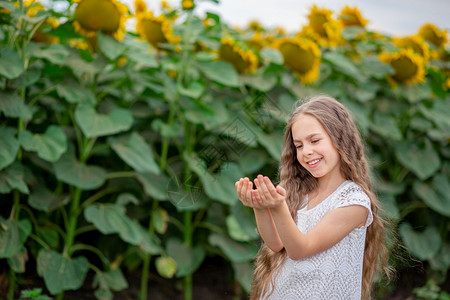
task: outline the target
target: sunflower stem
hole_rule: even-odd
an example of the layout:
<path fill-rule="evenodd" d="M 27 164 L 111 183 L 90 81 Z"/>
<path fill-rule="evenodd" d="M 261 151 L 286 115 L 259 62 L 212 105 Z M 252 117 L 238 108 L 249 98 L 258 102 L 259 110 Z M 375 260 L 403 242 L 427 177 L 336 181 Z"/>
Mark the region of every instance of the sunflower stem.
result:
<path fill-rule="evenodd" d="M 149 275 L 149 271 L 151 260 L 151 254 L 147 253 L 144 258 L 142 273 L 141 279 L 140 300 L 146 300 L 147 298 L 148 282 Z M 153 216 L 155 210 L 157 209 L 158 205 L 158 200 L 154 199 L 150 213 L 150 219 L 148 228 L 148 232 L 149 232 L 151 236 L 154 232 L 154 224 L 152 216 Z"/>

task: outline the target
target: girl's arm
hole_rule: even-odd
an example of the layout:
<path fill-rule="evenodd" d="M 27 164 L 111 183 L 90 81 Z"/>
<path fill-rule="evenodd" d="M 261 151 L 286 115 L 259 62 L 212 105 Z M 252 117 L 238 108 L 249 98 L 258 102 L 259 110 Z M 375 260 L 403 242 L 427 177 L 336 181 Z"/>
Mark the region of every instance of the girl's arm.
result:
<path fill-rule="evenodd" d="M 270 249 L 275 252 L 278 252 L 284 248 L 283 244 L 280 238 L 270 211 L 270 209 L 266 208 L 258 209 L 260 208 L 254 208 L 255 216 L 259 233 L 261 237 Z"/>
<path fill-rule="evenodd" d="M 368 212 L 367 208 L 357 205 L 348 206 L 335 209 L 326 214 L 322 219 L 312 230 L 305 234 L 300 231 L 291 216 L 283 194 L 278 192 L 268 177 L 259 177 L 255 180 L 258 190 L 258 199 L 262 206 L 270 207 L 270 212 L 280 239 L 289 257 L 295 260 L 302 259 L 314 255 L 332 247 L 350 233 L 354 229 L 364 225 L 368 216 Z"/>
<path fill-rule="evenodd" d="M 239 199 L 243 204 L 248 207 L 252 207 L 254 211 L 258 229 L 259 234 L 270 249 L 276 252 L 280 251 L 284 247 L 281 241 L 277 231 L 269 209 L 261 206 L 253 195 L 257 191 L 253 189 L 253 184 L 247 177 L 243 179 L 242 178 L 235 184 L 237 191 Z"/>

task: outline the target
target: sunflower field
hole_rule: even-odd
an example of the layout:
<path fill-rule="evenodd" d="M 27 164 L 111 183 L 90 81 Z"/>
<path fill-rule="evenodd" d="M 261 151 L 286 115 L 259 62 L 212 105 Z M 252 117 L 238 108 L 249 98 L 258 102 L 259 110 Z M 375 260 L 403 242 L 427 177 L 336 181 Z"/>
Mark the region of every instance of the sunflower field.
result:
<path fill-rule="evenodd" d="M 296 32 L 287 32 L 282 28 L 267 28 L 254 21 L 245 28 L 237 28 L 222 21 L 219 15 L 209 12 L 202 16 L 196 15 L 196 1 L 184 0 L 175 8 L 163 1 L 158 15 L 139 0 L 131 8 L 115 0 L 65 0 L 41 3 L 36 0 L 0 0 L 0 299 L 61 299 L 85 285 L 92 286 L 92 298 L 109 299 L 129 286 L 128 273 L 138 274 L 141 283 L 136 298 L 148 300 L 151 276 L 172 282 L 183 299 L 195 299 L 194 275 L 209 258 L 221 260 L 228 269 L 235 300 L 245 296 L 251 284 L 254 259 L 260 243 L 253 212 L 240 204 L 233 184 L 244 175 L 253 178 L 260 173 L 275 179 L 280 158 L 285 120 L 296 100 L 322 93 L 335 97 L 353 112 L 365 141 L 373 172 L 373 182 L 394 232 L 390 244 L 393 267 L 401 272 L 418 263 L 424 271 L 420 284 L 408 288 L 419 299 L 450 299 L 447 288 L 450 259 L 450 54 L 447 31 L 431 23 L 425 24 L 413 36 L 395 37 L 366 29 L 368 21 L 357 8 L 347 6 L 338 12 L 314 5 L 307 16 L 308 23 Z M 395 288 L 395 282 L 377 289 L 379 297 Z"/>

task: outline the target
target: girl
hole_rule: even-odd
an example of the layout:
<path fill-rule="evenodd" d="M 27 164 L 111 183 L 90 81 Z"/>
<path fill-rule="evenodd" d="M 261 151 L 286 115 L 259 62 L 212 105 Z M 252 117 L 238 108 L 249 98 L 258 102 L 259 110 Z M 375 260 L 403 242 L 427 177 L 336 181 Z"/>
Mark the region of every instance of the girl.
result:
<path fill-rule="evenodd" d="M 366 160 L 360 135 L 348 110 L 336 100 L 327 96 L 318 96 L 305 102 L 294 110 L 286 125 L 280 168 L 280 184 L 276 188 L 268 177 L 258 175 L 254 182 L 256 189 L 248 178 L 241 178 L 236 184 L 239 199 L 246 206 L 253 207 L 258 228 L 263 243 L 257 257 L 253 283 L 250 295 L 250 299 L 334 299 L 357 300 L 370 298 L 370 292 L 374 274 L 387 262 L 387 250 L 384 244 L 385 233 L 384 222 L 378 213 L 379 204 L 373 192 L 369 176 L 369 168 Z"/>

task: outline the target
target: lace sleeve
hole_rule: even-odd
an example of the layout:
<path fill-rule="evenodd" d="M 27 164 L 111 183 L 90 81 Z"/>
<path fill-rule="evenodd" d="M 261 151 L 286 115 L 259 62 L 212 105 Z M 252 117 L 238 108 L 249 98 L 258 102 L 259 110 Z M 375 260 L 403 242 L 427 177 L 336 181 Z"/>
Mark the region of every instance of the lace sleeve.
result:
<path fill-rule="evenodd" d="M 366 193 L 365 193 L 361 187 L 354 183 L 352 183 L 341 191 L 338 197 L 339 197 L 336 208 L 340 207 L 344 207 L 354 205 L 359 205 L 364 207 L 368 209 L 369 213 L 364 227 L 368 227 L 372 223 L 373 219 L 373 215 L 371 209 L 371 203 L 370 199 Z"/>

